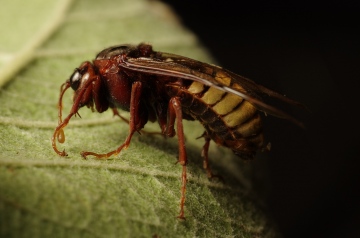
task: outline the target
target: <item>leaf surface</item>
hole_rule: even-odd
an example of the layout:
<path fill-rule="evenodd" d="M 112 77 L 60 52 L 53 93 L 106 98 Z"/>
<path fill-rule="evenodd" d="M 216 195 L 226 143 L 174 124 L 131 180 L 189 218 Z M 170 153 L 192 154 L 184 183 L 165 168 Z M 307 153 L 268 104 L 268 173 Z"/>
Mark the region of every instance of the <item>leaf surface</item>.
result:
<path fill-rule="evenodd" d="M 181 166 L 177 165 L 177 139 L 164 139 L 158 136 L 135 135 L 129 148 L 116 157 L 105 161 L 91 159 L 83 160 L 79 153 L 84 150 L 99 152 L 108 152 L 122 143 L 128 131 L 128 125 L 113 117 L 110 111 L 98 115 L 84 108 L 80 110 L 81 118 L 73 118 L 65 130 L 66 142 L 58 145 L 60 149 L 65 148 L 69 156 L 65 158 L 58 157 L 52 149 L 50 140 L 57 123 L 57 103 L 60 86 L 83 60 L 91 60 L 102 48 L 118 44 L 147 42 L 153 44 L 155 50 L 174 53 L 208 62 L 213 62 L 192 33 L 180 25 L 169 8 L 156 1 L 107 0 L 103 1 L 87 0 L 70 1 L 64 0 L 53 1 L 35 0 L 31 1 L 5 1 L 0 10 L 0 29 L 3 36 L 0 41 L 0 237 L 151 237 L 155 235 L 162 237 L 271 237 L 276 234 L 257 204 L 257 199 L 251 194 L 251 184 L 246 177 L 246 171 L 230 151 L 212 146 L 211 153 L 214 169 L 225 177 L 226 183 L 208 180 L 202 168 L 200 153 L 203 140 L 195 140 L 204 131 L 198 122 L 185 122 L 189 163 L 189 171 L 185 213 L 187 218 L 184 222 L 176 219 L 179 210 Z M 64 103 L 64 114 L 69 111 L 72 104 L 71 95 L 66 93 Z M 160 131 L 156 124 L 148 124 L 147 131 Z"/>

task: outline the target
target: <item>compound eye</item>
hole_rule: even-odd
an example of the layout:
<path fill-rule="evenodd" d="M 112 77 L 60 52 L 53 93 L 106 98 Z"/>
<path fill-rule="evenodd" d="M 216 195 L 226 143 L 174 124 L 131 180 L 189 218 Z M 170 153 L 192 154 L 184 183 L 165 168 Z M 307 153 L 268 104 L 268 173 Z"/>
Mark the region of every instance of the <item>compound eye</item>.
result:
<path fill-rule="evenodd" d="M 80 79 L 82 78 L 82 74 L 80 73 L 79 69 L 75 69 L 74 73 L 71 75 L 70 80 L 70 84 L 71 88 L 75 91 L 77 90 L 80 84 Z"/>

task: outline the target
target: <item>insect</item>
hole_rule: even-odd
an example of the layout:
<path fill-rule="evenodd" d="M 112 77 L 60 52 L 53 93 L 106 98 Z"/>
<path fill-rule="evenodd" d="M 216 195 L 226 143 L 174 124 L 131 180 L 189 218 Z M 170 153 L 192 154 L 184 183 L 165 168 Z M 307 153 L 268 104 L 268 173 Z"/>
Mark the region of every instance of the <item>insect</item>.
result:
<path fill-rule="evenodd" d="M 117 107 L 130 112 L 129 131 L 124 143 L 116 149 L 105 154 L 90 152 L 80 152 L 83 157 L 93 156 L 100 159 L 116 155 L 129 146 L 133 134 L 140 131 L 148 121 L 158 122 L 163 135 L 167 137 L 174 137 L 177 133 L 179 155 L 178 162 L 182 167 L 180 209 L 179 218 L 184 219 L 184 209 L 187 174 L 186 170 L 187 158 L 182 120 L 199 120 L 205 130 L 202 136 L 205 140 L 202 152 L 204 167 L 209 177 L 213 176 L 209 164 L 208 151 L 211 139 L 217 144 L 229 148 L 237 155 L 244 159 L 252 159 L 257 151 L 265 147 L 261 120 L 260 111 L 289 120 L 302 127 L 301 123 L 286 113 L 266 103 L 263 98 L 267 96 L 278 99 L 286 103 L 301 106 L 301 104 L 278 93 L 257 84 L 246 78 L 219 67 L 174 54 L 153 51 L 152 46 L 148 44 L 142 43 L 138 45 L 120 45 L 107 48 L 100 52 L 92 62 L 86 61 L 81 64 L 61 87 L 58 105 L 59 111 L 59 123 L 54 132 L 52 139 L 52 146 L 56 153 L 62 156 L 66 156 L 67 152 L 58 150 L 56 140 L 63 144 L 65 140 L 64 129 L 81 107 L 86 106 L 101 113 L 110 108 L 118 115 Z M 66 118 L 62 121 L 62 99 L 65 92 L 70 87 L 75 91 L 71 110 Z"/>

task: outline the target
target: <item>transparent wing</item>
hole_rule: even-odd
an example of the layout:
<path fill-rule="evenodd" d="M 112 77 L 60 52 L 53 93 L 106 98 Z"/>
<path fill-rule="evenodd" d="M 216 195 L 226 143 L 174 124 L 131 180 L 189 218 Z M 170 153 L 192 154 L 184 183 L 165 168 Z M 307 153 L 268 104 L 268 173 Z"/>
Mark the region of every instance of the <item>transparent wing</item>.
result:
<path fill-rule="evenodd" d="M 299 107 L 304 107 L 303 105 L 278 93 L 263 86 L 257 84 L 251 80 L 214 65 L 208 64 L 185 57 L 169 53 L 155 52 L 155 54 L 150 57 L 142 57 L 134 58 L 126 56 L 122 59 L 121 66 L 127 69 L 156 75 L 176 77 L 196 81 L 208 86 L 214 87 L 220 90 L 237 95 L 250 102 L 259 110 L 271 115 L 289 120 L 303 128 L 303 124 L 288 114 L 263 101 L 263 96 L 265 95 Z"/>

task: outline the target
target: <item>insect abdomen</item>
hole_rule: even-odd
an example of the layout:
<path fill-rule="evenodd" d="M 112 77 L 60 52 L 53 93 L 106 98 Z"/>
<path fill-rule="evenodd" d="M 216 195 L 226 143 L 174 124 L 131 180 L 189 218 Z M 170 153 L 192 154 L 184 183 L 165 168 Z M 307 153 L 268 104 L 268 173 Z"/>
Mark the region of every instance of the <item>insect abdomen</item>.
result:
<path fill-rule="evenodd" d="M 263 145 L 263 138 L 261 122 L 261 118 L 256 108 L 250 103 L 238 96 L 215 88 L 206 86 L 198 82 L 192 82 L 188 87 L 181 88 L 177 86 L 169 86 L 174 90 L 176 95 L 180 96 L 182 103 L 183 111 L 194 119 L 198 120 L 202 123 L 211 139 L 218 144 L 228 147 L 238 154 L 246 158 L 252 158 L 257 150 Z"/>

